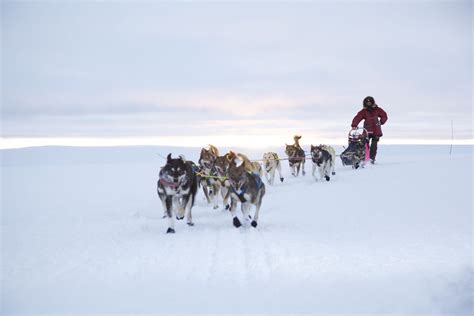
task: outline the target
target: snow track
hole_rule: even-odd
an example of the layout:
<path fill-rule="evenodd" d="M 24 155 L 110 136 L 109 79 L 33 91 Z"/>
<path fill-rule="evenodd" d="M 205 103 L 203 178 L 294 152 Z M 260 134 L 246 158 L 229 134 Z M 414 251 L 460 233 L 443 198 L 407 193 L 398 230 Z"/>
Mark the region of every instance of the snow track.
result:
<path fill-rule="evenodd" d="M 238 313 L 330 313 L 469 314 L 472 310 L 472 147 L 454 147 L 454 156 L 448 157 L 449 147 L 427 146 L 380 146 L 379 164 L 358 170 L 336 166 L 337 175 L 328 182 L 314 182 L 309 171 L 305 177 L 292 178 L 284 161 L 285 182 L 267 187 L 258 228 L 246 227 L 234 229 L 229 211 L 214 210 L 206 203 L 200 190 L 193 212 L 195 227 L 188 227 L 184 221 L 176 221 L 176 235 L 165 234 L 167 225 L 155 188 L 158 171 L 163 162 L 156 154 L 171 152 L 196 160 L 199 149 L 170 149 L 143 147 L 105 148 L 43 148 L 2 151 L 2 294 L 1 314 L 44 313 L 206 313 L 215 312 Z M 261 158 L 262 150 L 243 151 L 251 157 Z"/>

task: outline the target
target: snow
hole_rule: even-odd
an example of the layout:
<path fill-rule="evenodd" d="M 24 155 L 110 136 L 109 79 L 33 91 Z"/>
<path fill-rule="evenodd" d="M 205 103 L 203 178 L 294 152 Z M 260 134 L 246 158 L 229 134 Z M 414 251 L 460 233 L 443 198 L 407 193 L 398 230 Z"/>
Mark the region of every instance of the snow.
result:
<path fill-rule="evenodd" d="M 164 161 L 158 154 L 165 156 L 169 152 L 197 161 L 200 148 L 126 147 L 95 148 L 43 147 L 1 151 L 2 202 L 1 207 L 2 256 L 1 275 L 1 314 L 74 313 L 224 313 L 399 314 L 448 314 L 471 315 L 473 300 L 472 146 L 455 146 L 451 157 L 448 146 L 380 146 L 377 165 L 358 170 L 336 164 L 337 175 L 328 182 L 314 182 L 311 176 L 311 162 L 306 162 L 306 177 L 292 178 L 286 160 L 282 165 L 286 182 L 267 187 L 257 230 L 251 227 L 233 228 L 229 211 L 215 210 L 207 205 L 200 190 L 193 213 L 195 227 L 188 227 L 183 220 L 176 223 L 176 235 L 166 234 L 167 220 L 161 218 L 163 211 L 156 193 L 157 174 Z M 237 149 L 252 158 L 260 158 L 267 149 Z M 283 156 L 282 148 L 273 149 Z"/>

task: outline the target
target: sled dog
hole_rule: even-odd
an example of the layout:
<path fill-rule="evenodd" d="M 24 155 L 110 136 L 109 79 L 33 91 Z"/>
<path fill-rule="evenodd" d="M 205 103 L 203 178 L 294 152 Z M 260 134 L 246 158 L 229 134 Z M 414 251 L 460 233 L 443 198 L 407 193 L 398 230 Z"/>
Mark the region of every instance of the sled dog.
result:
<path fill-rule="evenodd" d="M 241 209 L 245 221 L 251 221 L 252 227 L 257 227 L 260 209 L 263 197 L 265 194 L 265 185 L 258 174 L 246 170 L 243 163 L 238 166 L 232 165 L 229 166 L 228 174 L 229 186 L 231 198 L 231 203 L 230 210 L 233 220 L 233 225 L 238 228 L 242 225 L 236 214 L 236 208 L 238 203 L 241 202 Z M 256 208 L 253 218 L 249 213 L 252 205 Z"/>
<path fill-rule="evenodd" d="M 332 170 L 334 170 L 334 162 L 332 154 L 323 146 L 315 146 L 311 145 L 311 157 L 313 164 L 312 175 L 317 182 L 318 178 L 315 173 L 316 169 L 318 169 L 319 175 L 319 180 L 326 179 L 326 181 L 330 181 L 330 175 Z"/>
<path fill-rule="evenodd" d="M 202 185 L 203 191 L 206 198 L 208 204 L 214 204 L 212 208 L 217 209 L 218 207 L 217 200 L 216 200 L 220 190 L 220 184 L 217 178 L 215 178 L 217 175 L 214 166 L 216 158 L 219 156 L 219 152 L 217 148 L 213 145 L 209 145 L 209 148 L 202 148 L 198 162 L 200 167 L 199 174 L 199 184 Z"/>
<path fill-rule="evenodd" d="M 174 224 L 174 217 L 180 220 L 186 216 L 188 225 L 193 227 L 192 214 L 192 209 L 197 191 L 197 181 L 195 165 L 190 161 L 186 161 L 183 156 L 173 159 L 170 153 L 167 157 L 167 161 L 164 167 L 162 167 L 159 173 L 159 178 L 157 184 L 157 192 L 169 221 L 167 233 L 175 233 Z"/>
<path fill-rule="evenodd" d="M 271 185 L 273 185 L 276 171 L 278 171 L 280 180 L 282 183 L 284 180 L 281 170 L 281 163 L 278 154 L 274 152 L 268 152 L 263 155 L 263 168 L 267 182 Z"/>

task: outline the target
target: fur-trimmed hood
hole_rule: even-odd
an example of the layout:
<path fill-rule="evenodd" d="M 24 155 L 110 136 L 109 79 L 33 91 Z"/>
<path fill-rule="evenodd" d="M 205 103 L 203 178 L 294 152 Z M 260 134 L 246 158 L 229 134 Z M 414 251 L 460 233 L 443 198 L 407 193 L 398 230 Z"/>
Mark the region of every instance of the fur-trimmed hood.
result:
<path fill-rule="evenodd" d="M 372 96 L 368 96 L 363 99 L 363 108 L 365 109 L 369 108 L 367 104 L 369 101 L 373 104 L 373 108 L 379 107 L 378 106 L 375 101 L 373 97 Z"/>

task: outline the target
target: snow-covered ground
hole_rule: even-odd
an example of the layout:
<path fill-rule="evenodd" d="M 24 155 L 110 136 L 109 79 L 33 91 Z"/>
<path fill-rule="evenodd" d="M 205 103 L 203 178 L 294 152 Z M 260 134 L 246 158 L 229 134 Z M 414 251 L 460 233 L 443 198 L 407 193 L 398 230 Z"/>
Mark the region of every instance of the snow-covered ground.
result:
<path fill-rule="evenodd" d="M 2 151 L 1 228 L 1 314 L 48 313 L 208 313 L 212 312 L 243 313 L 381 314 L 388 313 L 413 314 L 471 314 L 473 301 L 472 146 L 456 146 L 451 157 L 447 146 L 381 146 L 377 165 L 356 170 L 336 164 L 337 175 L 328 183 L 315 183 L 310 175 L 311 163 L 306 164 L 307 176 L 292 178 L 284 161 L 285 182 L 267 187 L 258 228 L 233 228 L 230 213 L 206 205 L 202 192 L 198 196 L 194 214 L 195 227 L 188 227 L 183 221 L 177 222 L 175 235 L 165 234 L 167 224 L 156 191 L 157 174 L 164 161 L 158 154 L 165 155 L 171 151 L 197 161 L 199 148 L 124 147 L 93 148 L 44 147 Z M 252 158 L 260 158 L 265 149 L 241 150 Z"/>

